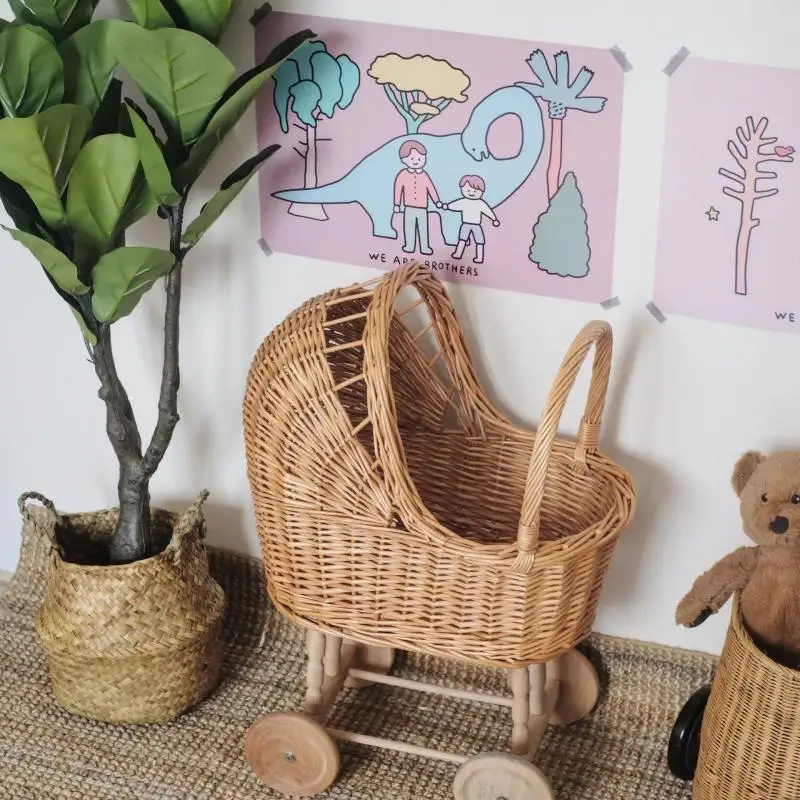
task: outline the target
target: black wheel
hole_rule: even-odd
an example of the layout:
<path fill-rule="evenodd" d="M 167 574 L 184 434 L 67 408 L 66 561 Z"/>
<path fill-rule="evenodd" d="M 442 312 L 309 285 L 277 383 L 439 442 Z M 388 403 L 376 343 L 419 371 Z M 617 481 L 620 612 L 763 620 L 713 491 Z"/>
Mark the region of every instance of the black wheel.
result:
<path fill-rule="evenodd" d="M 688 781 L 693 779 L 699 756 L 701 725 L 711 690 L 711 685 L 705 685 L 694 693 L 683 707 L 677 718 L 671 733 L 668 750 L 668 765 L 671 773 L 677 778 Z"/>

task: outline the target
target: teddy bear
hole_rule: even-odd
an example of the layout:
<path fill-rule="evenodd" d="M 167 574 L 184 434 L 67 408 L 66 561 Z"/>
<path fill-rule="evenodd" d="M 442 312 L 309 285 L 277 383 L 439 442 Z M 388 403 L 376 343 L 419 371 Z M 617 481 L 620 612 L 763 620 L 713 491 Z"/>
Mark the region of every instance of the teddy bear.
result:
<path fill-rule="evenodd" d="M 736 463 L 732 477 L 733 488 L 739 498 L 744 531 L 756 546 L 743 546 L 730 553 L 699 577 L 677 606 L 676 623 L 688 627 L 695 627 L 722 608 L 734 592 L 740 592 L 740 607 L 744 622 L 756 645 L 774 660 L 786 666 L 800 668 L 800 451 L 787 451 L 765 455 L 756 451 L 747 451 Z"/>

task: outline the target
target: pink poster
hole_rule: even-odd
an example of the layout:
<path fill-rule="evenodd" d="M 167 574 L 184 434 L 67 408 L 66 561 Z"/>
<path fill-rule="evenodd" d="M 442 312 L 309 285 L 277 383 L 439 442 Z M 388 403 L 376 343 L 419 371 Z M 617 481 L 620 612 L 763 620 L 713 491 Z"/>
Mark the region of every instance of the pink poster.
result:
<path fill-rule="evenodd" d="M 800 328 L 800 270 L 797 263 L 800 246 L 797 211 L 800 207 L 800 165 L 795 164 L 795 147 L 800 139 L 800 104 L 789 99 L 800 97 L 800 71 L 687 58 L 670 78 L 655 292 L 654 300 L 660 311 L 759 328 L 793 332 Z"/>
<path fill-rule="evenodd" d="M 264 59 L 279 40 L 300 29 L 311 28 L 317 36 L 285 63 L 258 99 L 258 135 L 261 148 L 276 142 L 283 146 L 260 176 L 262 240 L 273 251 L 389 270 L 413 259 L 422 261 L 445 280 L 600 303 L 611 295 L 624 70 L 611 50 L 580 48 L 274 12 L 256 30 L 258 60 Z"/>

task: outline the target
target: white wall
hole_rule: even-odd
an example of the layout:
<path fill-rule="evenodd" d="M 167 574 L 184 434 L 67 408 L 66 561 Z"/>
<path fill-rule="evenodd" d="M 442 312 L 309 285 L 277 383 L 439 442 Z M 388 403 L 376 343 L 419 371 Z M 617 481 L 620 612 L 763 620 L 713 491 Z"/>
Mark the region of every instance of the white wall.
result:
<path fill-rule="evenodd" d="M 593 316 L 613 322 L 618 346 L 603 447 L 633 472 L 641 501 L 637 521 L 623 536 L 608 578 L 596 627 L 603 632 L 713 651 L 720 650 L 726 625 L 726 611 L 692 632 L 673 625 L 674 604 L 699 572 L 744 540 L 728 475 L 737 456 L 744 449 L 799 445 L 797 363 L 800 344 L 792 337 L 674 317 L 659 325 L 643 307 L 651 299 L 667 84 L 662 68 L 682 45 L 701 57 L 800 68 L 800 8 L 788 0 L 674 0 L 667 4 L 628 0 L 533 2 L 492 0 L 491 4 L 441 0 L 374 3 L 369 0 L 300 0 L 276 5 L 282 9 L 585 46 L 621 46 L 635 68 L 627 74 L 614 292 L 623 304 L 607 313 L 597 306 L 468 287 L 451 288 L 476 355 L 499 404 L 522 420 L 535 421 L 563 352 L 581 325 Z M 186 270 L 182 344 L 181 424 L 152 489 L 155 502 L 180 508 L 203 486 L 213 490 L 209 508 L 212 542 L 256 553 L 240 428 L 240 403 L 250 358 L 265 334 L 308 296 L 375 273 L 370 270 L 277 255 L 265 260 L 258 246 L 257 190 L 253 184 L 197 250 Z M 3 298 L 0 320 L 2 391 L 0 398 L 0 569 L 16 566 L 19 524 L 15 501 L 21 491 L 34 488 L 51 496 L 64 510 L 86 510 L 115 503 L 115 462 L 103 430 L 104 420 L 95 380 L 73 320 L 25 252 L 2 235 L 0 239 Z M 154 290 L 133 317 L 116 327 L 118 364 L 146 432 L 154 423 L 160 358 L 161 293 Z M 252 112 L 207 178 L 207 194 L 245 152 L 255 151 Z M 227 38 L 227 51 L 242 69 L 252 62 L 252 34 L 245 7 Z M 573 432 L 580 411 L 577 400 L 568 406 L 566 431 Z M 147 225 L 141 236 L 150 239 L 157 229 Z"/>

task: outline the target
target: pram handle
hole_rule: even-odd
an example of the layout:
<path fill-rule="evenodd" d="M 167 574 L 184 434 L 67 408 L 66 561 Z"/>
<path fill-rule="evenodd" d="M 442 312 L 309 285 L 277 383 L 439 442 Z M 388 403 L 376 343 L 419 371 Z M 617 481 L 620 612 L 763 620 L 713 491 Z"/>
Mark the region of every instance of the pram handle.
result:
<path fill-rule="evenodd" d="M 586 469 L 586 455 L 597 451 L 601 422 L 609 380 L 613 342 L 611 325 L 603 321 L 593 321 L 586 324 L 573 341 L 562 362 L 547 398 L 537 432 L 526 480 L 517 539 L 518 554 L 513 566 L 513 571 L 524 574 L 531 572 L 534 566 L 539 537 L 541 513 L 551 456 L 562 414 L 578 374 L 590 351 L 594 348 L 594 358 L 588 396 L 575 445 L 574 459 L 577 469 Z"/>

